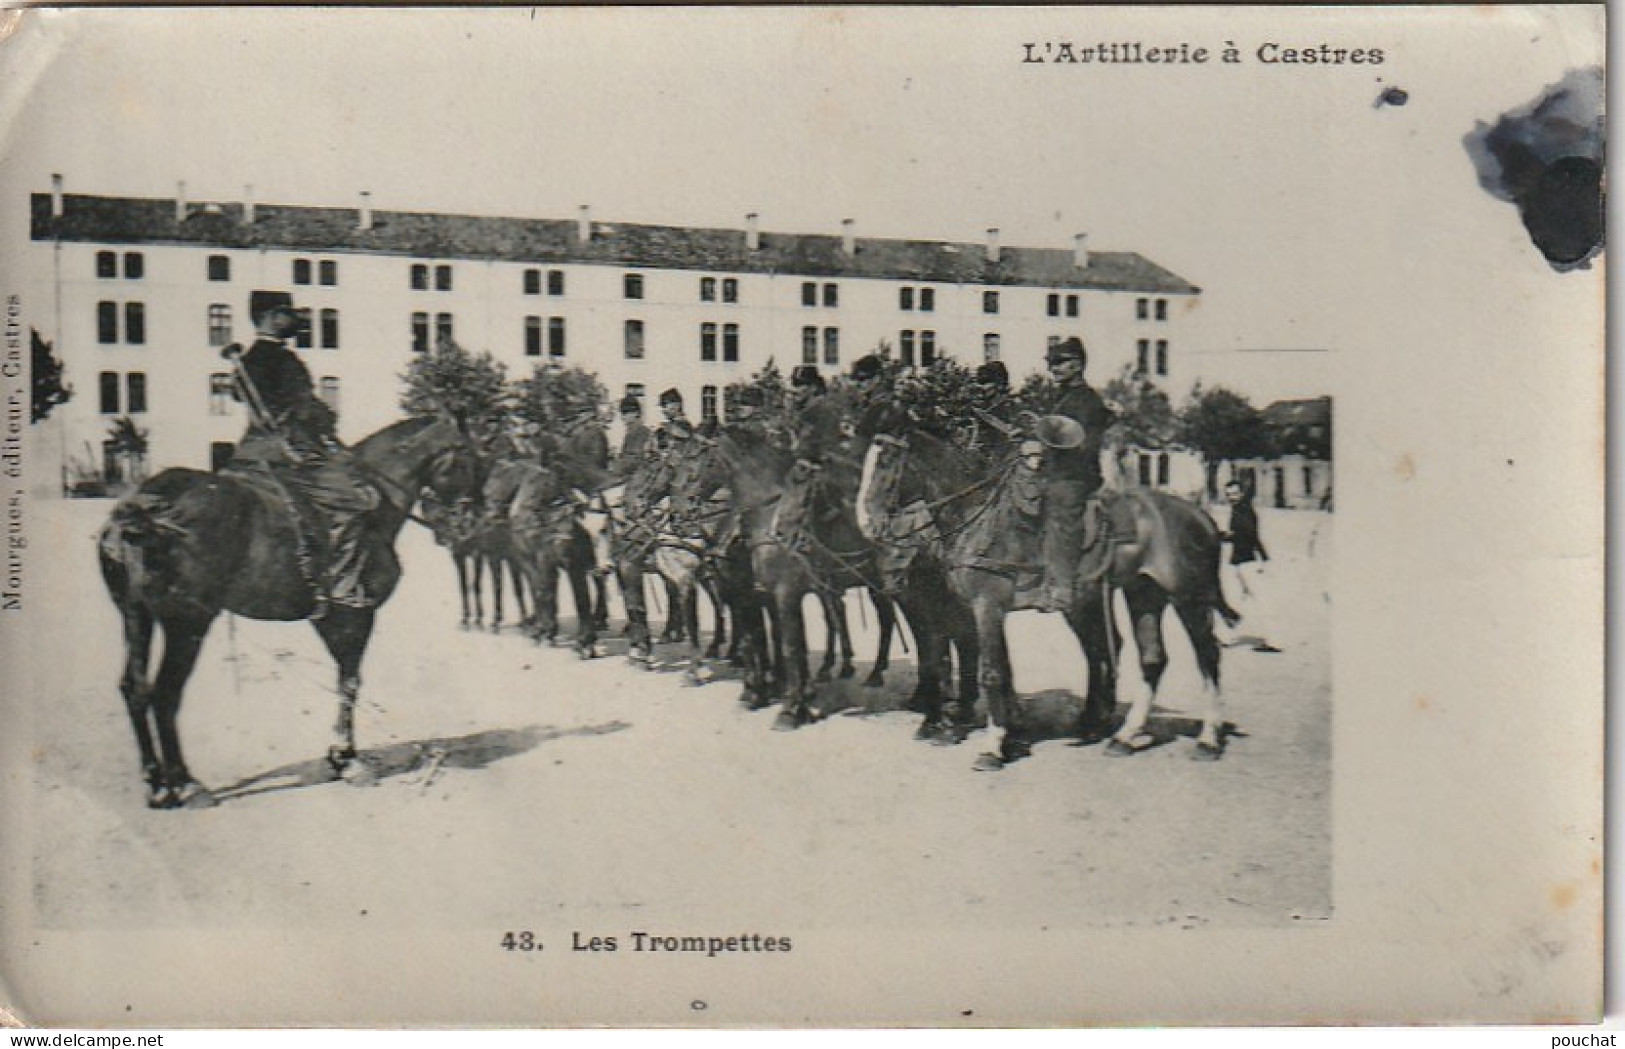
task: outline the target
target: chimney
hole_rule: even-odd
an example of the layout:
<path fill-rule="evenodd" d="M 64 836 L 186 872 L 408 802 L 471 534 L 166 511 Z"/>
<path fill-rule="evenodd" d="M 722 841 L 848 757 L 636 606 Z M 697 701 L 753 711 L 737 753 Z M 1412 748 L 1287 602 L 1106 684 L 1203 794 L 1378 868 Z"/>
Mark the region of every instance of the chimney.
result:
<path fill-rule="evenodd" d="M 256 220 L 256 207 L 254 186 L 250 184 L 244 186 L 242 220 L 245 225 L 253 225 Z"/>
<path fill-rule="evenodd" d="M 1090 254 L 1087 245 L 1087 233 L 1077 233 L 1074 238 L 1074 266 L 1079 269 L 1088 268 L 1090 261 Z"/>
<path fill-rule="evenodd" d="M 760 247 L 760 237 L 758 225 L 758 214 L 753 212 L 746 215 L 746 247 L 748 251 L 757 251 Z"/>
<path fill-rule="evenodd" d="M 589 205 L 581 205 L 578 210 L 577 227 L 578 242 L 584 244 L 589 243 L 592 238 L 592 224 Z"/>
<path fill-rule="evenodd" d="M 842 250 L 844 254 L 850 256 L 855 255 L 855 238 L 854 231 L 855 221 L 849 218 L 842 220 Z"/>
<path fill-rule="evenodd" d="M 54 173 L 51 177 L 51 218 L 60 220 L 64 214 L 64 183 L 62 175 Z"/>
<path fill-rule="evenodd" d="M 358 229 L 364 231 L 371 230 L 373 226 L 373 215 L 370 191 L 361 191 L 358 221 Z"/>
<path fill-rule="evenodd" d="M 175 220 L 177 224 L 185 222 L 189 211 L 186 193 L 186 181 L 178 181 L 175 202 Z"/>
<path fill-rule="evenodd" d="M 998 263 L 1001 257 L 1000 240 L 1000 231 L 998 227 L 987 228 L 987 235 L 986 258 L 989 263 Z"/>

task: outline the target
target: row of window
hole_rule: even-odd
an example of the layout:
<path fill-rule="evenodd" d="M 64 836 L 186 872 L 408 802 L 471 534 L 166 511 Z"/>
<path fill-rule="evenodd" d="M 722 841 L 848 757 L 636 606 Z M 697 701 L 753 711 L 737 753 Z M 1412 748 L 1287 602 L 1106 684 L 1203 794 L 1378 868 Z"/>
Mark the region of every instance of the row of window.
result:
<path fill-rule="evenodd" d="M 818 364 L 820 344 L 823 350 L 823 363 L 827 365 L 836 365 L 840 363 L 839 348 L 839 328 L 826 327 L 821 330 L 815 326 L 804 326 L 802 330 L 802 364 Z"/>
<path fill-rule="evenodd" d="M 99 376 L 100 410 L 102 414 L 114 415 L 121 414 L 141 414 L 147 412 L 147 391 L 146 376 L 144 372 L 132 372 L 122 375 L 118 372 L 104 371 Z M 121 391 L 124 395 L 121 401 Z"/>
<path fill-rule="evenodd" d="M 234 397 L 235 380 L 231 373 L 220 372 L 209 375 L 209 385 L 210 415 L 223 416 L 231 414 Z M 339 410 L 339 379 L 334 376 L 321 376 L 316 383 L 316 393 L 336 414 Z M 113 373 L 103 373 L 103 412 L 108 413 L 106 376 Z M 131 407 L 131 413 L 139 410 Z M 118 411 L 115 405 L 111 412 Z"/>
<path fill-rule="evenodd" d="M 127 302 L 122 304 L 110 301 L 97 302 L 97 339 L 100 344 L 109 345 L 121 342 L 131 345 L 145 345 L 145 313 L 144 304 L 140 302 Z"/>
<path fill-rule="evenodd" d="M 1136 299 L 1136 319 L 1141 320 L 1151 319 L 1154 305 L 1155 320 L 1164 321 L 1168 320 L 1167 309 L 1168 303 L 1166 299 L 1160 298 L 1153 300 L 1144 297 Z"/>
<path fill-rule="evenodd" d="M 96 274 L 98 279 L 117 279 L 119 275 L 119 253 L 112 251 L 101 251 L 96 254 Z M 124 252 L 123 257 L 123 279 L 141 279 L 144 275 L 144 255 L 139 252 Z"/>
<path fill-rule="evenodd" d="M 1168 340 L 1162 339 L 1154 340 L 1137 339 L 1136 373 L 1141 375 L 1154 374 L 1165 377 L 1168 373 Z"/>

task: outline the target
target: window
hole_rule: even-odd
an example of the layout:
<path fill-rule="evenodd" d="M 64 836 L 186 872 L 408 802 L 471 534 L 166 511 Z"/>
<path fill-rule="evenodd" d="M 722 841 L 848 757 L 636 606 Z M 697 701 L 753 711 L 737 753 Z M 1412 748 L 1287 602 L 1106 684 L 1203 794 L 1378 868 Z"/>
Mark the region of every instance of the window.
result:
<path fill-rule="evenodd" d="M 812 281 L 801 281 L 801 304 L 804 306 L 814 306 L 818 305 L 818 285 Z"/>
<path fill-rule="evenodd" d="M 429 348 L 429 318 L 427 313 L 421 312 L 414 312 L 411 317 L 412 333 L 412 351 L 416 353 L 426 352 Z"/>
<path fill-rule="evenodd" d="M 626 274 L 623 279 L 623 293 L 625 299 L 642 299 L 644 295 L 644 283 L 642 274 Z"/>
<path fill-rule="evenodd" d="M 729 323 L 723 325 L 723 362 L 737 362 L 739 358 L 739 325 L 734 323 Z"/>
<path fill-rule="evenodd" d="M 453 316 L 449 313 L 437 313 L 435 317 L 435 337 L 437 346 L 454 342 L 453 321 Z"/>
<path fill-rule="evenodd" d="M 706 385 L 701 388 L 701 410 L 702 420 L 708 422 L 715 422 L 717 418 L 717 387 L 713 385 Z"/>
<path fill-rule="evenodd" d="M 339 409 L 340 380 L 335 376 L 322 376 L 318 382 L 317 395 L 336 415 Z"/>
<path fill-rule="evenodd" d="M 1152 484 L 1152 456 L 1147 453 L 1140 453 L 1137 458 L 1138 472 L 1138 484 L 1148 487 Z"/>
<path fill-rule="evenodd" d="M 824 328 L 823 336 L 824 350 L 823 363 L 827 365 L 836 365 L 840 364 L 839 349 L 839 332 L 837 328 Z"/>
<path fill-rule="evenodd" d="M 137 252 L 127 252 L 124 256 L 124 273 L 125 279 L 141 279 L 144 274 L 144 256 Z"/>
<path fill-rule="evenodd" d="M 337 262 L 332 260 L 324 260 L 319 262 L 319 283 L 324 286 L 335 286 L 337 282 Z"/>
<path fill-rule="evenodd" d="M 294 259 L 292 266 L 292 282 L 297 285 L 309 285 L 311 281 L 311 263 L 309 259 Z"/>
<path fill-rule="evenodd" d="M 1155 303 L 1155 319 L 1158 321 L 1167 321 L 1167 299 L 1157 299 Z"/>
<path fill-rule="evenodd" d="M 920 367 L 928 367 L 936 361 L 935 331 L 921 331 L 920 336 Z"/>
<path fill-rule="evenodd" d="M 565 276 L 562 270 L 549 270 L 548 275 L 548 294 L 554 296 L 561 296 L 565 294 Z"/>
<path fill-rule="evenodd" d="M 212 255 L 207 258 L 207 279 L 211 281 L 230 281 L 230 258 L 222 255 Z"/>
<path fill-rule="evenodd" d="M 542 356 L 542 318 L 535 316 L 528 316 L 524 318 L 525 334 L 524 352 L 526 356 L 535 357 Z"/>
<path fill-rule="evenodd" d="M 117 277 L 117 258 L 115 252 L 107 251 L 101 251 L 96 254 L 96 274 L 99 279 L 113 279 Z"/>
<path fill-rule="evenodd" d="M 1056 317 L 1060 315 L 1060 296 L 1056 293 L 1049 293 L 1047 299 L 1046 312 L 1047 316 Z"/>
<path fill-rule="evenodd" d="M 817 328 L 812 326 L 804 326 L 802 330 L 802 364 L 817 364 L 818 338 Z"/>
<path fill-rule="evenodd" d="M 723 301 L 726 303 L 738 303 L 738 279 L 728 278 L 722 281 Z"/>
<path fill-rule="evenodd" d="M 1164 339 L 1158 339 L 1155 345 L 1155 354 L 1156 374 L 1165 377 L 1168 373 L 1168 342 Z"/>
<path fill-rule="evenodd" d="M 110 371 L 99 373 L 100 410 L 101 414 L 118 414 L 120 410 L 120 378 L 118 373 Z"/>
<path fill-rule="evenodd" d="M 548 321 L 548 347 L 549 355 L 553 357 L 563 357 L 566 352 L 566 332 L 565 317 L 550 317 Z"/>
<path fill-rule="evenodd" d="M 109 301 L 103 301 L 97 303 L 97 318 L 98 342 L 102 344 L 112 344 L 118 342 L 118 317 L 117 304 Z"/>
<path fill-rule="evenodd" d="M 231 373 L 212 373 L 209 377 L 209 414 L 215 416 L 230 415 L 233 398 L 234 381 Z"/>
<path fill-rule="evenodd" d="M 644 397 L 646 392 L 645 385 L 638 382 L 630 382 L 625 385 L 624 396 L 636 398 L 640 399 Z"/>
<path fill-rule="evenodd" d="M 899 338 L 899 360 L 903 367 L 914 367 L 916 359 L 916 333 L 911 330 L 900 331 Z"/>
<path fill-rule="evenodd" d="M 144 304 L 137 302 L 125 303 L 125 340 L 127 344 L 140 345 L 145 344 L 145 325 Z"/>
<path fill-rule="evenodd" d="M 452 267 L 448 265 L 436 265 L 435 270 L 435 289 L 439 291 L 450 291 L 453 287 Z"/>
<path fill-rule="evenodd" d="M 1302 467 L 1303 495 L 1308 496 L 1313 495 L 1313 487 L 1314 471 L 1312 466 L 1306 464 Z"/>
<path fill-rule="evenodd" d="M 914 310 L 914 288 L 905 286 L 899 289 L 899 309 L 906 311 Z"/>
<path fill-rule="evenodd" d="M 645 328 L 643 320 L 630 319 L 625 322 L 624 329 L 624 354 L 627 359 L 643 359 L 645 354 Z"/>
<path fill-rule="evenodd" d="M 999 314 L 999 293 L 996 291 L 984 291 L 982 297 L 982 306 L 984 314 Z"/>
<path fill-rule="evenodd" d="M 700 300 L 706 302 L 712 302 L 716 300 L 717 290 L 717 282 L 715 278 L 711 277 L 702 277 L 700 280 Z"/>
<path fill-rule="evenodd" d="M 934 311 L 934 289 L 928 288 L 921 288 L 919 294 L 919 310 L 928 312 Z"/>
<path fill-rule="evenodd" d="M 336 309 L 327 308 L 320 311 L 320 346 L 325 349 L 339 349 L 339 315 Z"/>
<path fill-rule="evenodd" d="M 541 291 L 541 271 L 537 269 L 526 269 L 523 273 L 523 293 L 527 295 L 539 295 Z"/>
<path fill-rule="evenodd" d="M 235 445 L 230 442 L 210 442 L 210 455 L 211 471 L 218 472 L 230 463 L 234 455 Z"/>
<path fill-rule="evenodd" d="M 1065 298 L 1066 317 L 1078 317 L 1079 297 L 1075 294 L 1069 294 Z"/>
<path fill-rule="evenodd" d="M 983 339 L 983 360 L 987 362 L 995 361 L 1000 359 L 1000 336 L 996 333 L 986 333 Z"/>
<path fill-rule="evenodd" d="M 1149 367 L 1150 339 L 1138 339 L 1136 345 L 1136 361 L 1135 374 L 1144 375 L 1148 373 Z"/>
<path fill-rule="evenodd" d="M 823 305 L 826 307 L 836 307 L 838 304 L 838 286 L 833 283 L 827 283 L 823 285 Z"/>
<path fill-rule="evenodd" d="M 144 372 L 131 372 L 126 377 L 127 394 L 126 409 L 129 414 L 142 414 L 147 411 L 146 376 Z"/>
<path fill-rule="evenodd" d="M 312 347 L 311 314 L 310 308 L 297 308 L 298 324 L 295 340 L 297 348 L 306 349 Z"/>
<path fill-rule="evenodd" d="M 705 362 L 713 362 L 717 360 L 717 324 L 709 322 L 701 323 L 700 338 L 700 359 Z"/>
<path fill-rule="evenodd" d="M 1157 484 L 1164 487 L 1168 485 L 1170 480 L 1170 456 L 1165 452 L 1157 454 Z"/>
<path fill-rule="evenodd" d="M 213 347 L 222 347 L 230 343 L 232 327 L 231 310 L 229 305 L 216 303 L 208 306 L 208 344 Z"/>
<path fill-rule="evenodd" d="M 427 290 L 429 286 L 429 270 L 427 264 L 412 264 L 410 271 L 410 285 L 413 290 Z"/>
<path fill-rule="evenodd" d="M 1149 299 L 1145 298 L 1138 298 L 1136 301 L 1136 320 L 1145 320 L 1149 319 Z"/>

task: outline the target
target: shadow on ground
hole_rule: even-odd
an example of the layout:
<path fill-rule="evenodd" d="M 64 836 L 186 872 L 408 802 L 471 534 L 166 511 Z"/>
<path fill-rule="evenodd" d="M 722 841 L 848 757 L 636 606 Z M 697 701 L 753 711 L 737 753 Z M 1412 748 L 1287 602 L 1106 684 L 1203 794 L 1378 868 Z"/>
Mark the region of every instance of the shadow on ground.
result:
<path fill-rule="evenodd" d="M 630 723 L 618 721 L 560 729 L 552 726 L 530 726 L 520 729 L 493 729 L 458 737 L 402 742 L 360 751 L 357 761 L 365 778 L 372 781 L 409 777 L 408 782 L 427 784 L 442 768 L 479 769 L 529 751 L 542 744 L 565 737 L 603 735 L 631 728 Z M 336 778 L 325 756 L 266 770 L 215 791 L 215 799 L 221 802 L 271 792 L 309 787 L 331 782 Z"/>

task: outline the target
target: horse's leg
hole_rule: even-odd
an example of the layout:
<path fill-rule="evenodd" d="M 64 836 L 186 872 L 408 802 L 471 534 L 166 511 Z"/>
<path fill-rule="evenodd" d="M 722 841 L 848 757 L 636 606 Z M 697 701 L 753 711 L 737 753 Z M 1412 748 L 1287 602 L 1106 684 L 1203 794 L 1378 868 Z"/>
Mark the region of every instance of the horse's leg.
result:
<path fill-rule="evenodd" d="M 536 638 L 539 643 L 544 640 L 551 643 L 558 635 L 558 603 L 559 567 L 551 554 L 542 554 L 528 559 L 527 563 L 533 565 L 534 606 L 536 613 Z"/>
<path fill-rule="evenodd" d="M 485 570 L 486 558 L 484 554 L 476 550 L 471 556 L 473 593 L 475 612 L 473 623 L 477 628 L 484 624 L 483 575 Z"/>
<path fill-rule="evenodd" d="M 823 657 L 814 680 L 818 683 L 827 683 L 831 681 L 837 652 L 840 647 L 845 621 L 835 596 L 828 591 L 818 590 L 818 598 L 826 629 L 826 644 Z"/>
<path fill-rule="evenodd" d="M 143 775 L 148 785 L 150 806 L 160 807 L 163 774 L 154 744 L 150 715 L 152 709 L 150 684 L 148 679 L 154 620 L 150 610 L 126 596 L 120 601 L 126 649 L 126 666 L 119 684 L 139 747 Z"/>
<path fill-rule="evenodd" d="M 340 702 L 333 730 L 333 740 L 328 749 L 327 760 L 334 775 L 360 782 L 370 777 L 364 766 L 358 774 L 354 724 L 355 709 L 360 687 L 360 666 L 373 629 L 376 611 L 369 608 L 333 607 L 327 616 L 314 622 L 315 628 L 337 665 Z"/>
<path fill-rule="evenodd" d="M 850 679 L 855 676 L 854 654 L 849 622 L 846 612 L 843 589 L 829 593 L 830 607 L 835 616 L 836 631 L 841 651 L 841 660 L 838 677 L 843 680 Z"/>
<path fill-rule="evenodd" d="M 996 751 L 979 755 L 973 767 L 981 771 L 997 770 L 1028 755 L 1031 747 L 1025 733 L 1013 686 L 1013 675 L 1004 630 L 1004 620 L 1011 602 L 1008 584 L 993 577 L 984 580 L 972 603 L 977 629 L 980 657 L 980 685 L 995 727 Z"/>
<path fill-rule="evenodd" d="M 1201 675 L 1203 679 L 1202 725 L 1193 757 L 1202 760 L 1215 760 L 1221 757 L 1225 743 L 1220 683 L 1220 648 L 1214 633 L 1211 607 L 1206 602 L 1174 601 L 1174 607 L 1192 642 Z"/>
<path fill-rule="evenodd" d="M 212 794 L 190 775 L 183 758 L 176 720 L 185 684 L 193 670 L 205 636 L 216 613 L 209 613 L 207 618 L 163 618 L 164 654 L 150 697 L 162 762 L 161 777 L 162 785 L 149 800 L 149 806 L 154 808 L 203 807 L 216 804 Z"/>
<path fill-rule="evenodd" d="M 876 611 L 879 628 L 879 637 L 876 659 L 871 671 L 864 681 L 865 687 L 881 687 L 884 683 L 884 675 L 889 666 L 889 654 L 896 625 L 896 605 L 890 596 L 875 588 L 869 588 L 868 592 L 872 603 Z"/>
<path fill-rule="evenodd" d="M 502 562 L 506 568 L 513 593 L 518 625 L 522 630 L 533 622 L 533 613 L 527 605 L 526 594 L 526 583 L 516 559 L 511 552 L 503 557 Z"/>
<path fill-rule="evenodd" d="M 1084 743 L 1097 742 L 1106 735 L 1116 707 L 1116 664 L 1120 648 L 1120 638 L 1110 606 L 1112 588 L 1098 581 L 1079 588 L 1080 598 L 1066 614 L 1067 622 L 1079 640 L 1086 658 L 1088 678 L 1085 705 L 1078 722 L 1078 737 Z"/>
<path fill-rule="evenodd" d="M 1161 619 L 1167 603 L 1167 596 L 1158 585 L 1147 579 L 1138 577 L 1123 588 L 1146 689 L 1136 695 L 1123 724 L 1113 736 L 1108 752 L 1115 755 L 1132 754 L 1154 744 L 1154 738 L 1144 730 L 1167 660 L 1161 626 Z"/>
<path fill-rule="evenodd" d="M 644 589 L 644 573 L 641 565 L 630 559 L 619 564 L 620 583 L 627 616 L 628 658 L 634 662 L 648 663 L 651 653 L 651 643 Z"/>
<path fill-rule="evenodd" d="M 727 640 L 726 614 L 728 603 L 724 597 L 722 584 L 712 571 L 706 570 L 700 579 L 713 611 L 713 631 L 710 642 L 705 651 L 705 658 L 710 659 L 720 659 Z"/>
<path fill-rule="evenodd" d="M 451 555 L 457 572 L 459 595 L 462 615 L 459 625 L 465 630 L 469 628 L 471 612 L 470 607 L 470 581 L 468 571 L 468 559 L 466 554 L 454 551 Z"/>
<path fill-rule="evenodd" d="M 681 588 L 667 576 L 661 575 L 666 597 L 667 619 L 660 639 L 662 643 L 674 643 L 682 640 L 682 620 L 679 614 L 681 603 Z"/>
<path fill-rule="evenodd" d="M 696 576 L 691 572 L 682 587 L 683 602 L 682 613 L 683 632 L 689 648 L 689 665 L 684 675 L 684 683 L 691 686 L 703 683 L 702 666 L 702 646 L 699 625 L 699 596 L 700 588 Z"/>
<path fill-rule="evenodd" d="M 607 631 L 609 626 L 608 571 L 595 567 L 592 571 L 592 581 L 594 592 L 594 598 L 592 608 L 593 625 L 595 634 Z"/>
<path fill-rule="evenodd" d="M 567 570 L 577 613 L 577 652 L 584 658 L 593 658 L 597 653 L 598 628 L 593 606 L 593 598 L 588 569 L 578 563 L 570 566 Z"/>
<path fill-rule="evenodd" d="M 809 669 L 805 622 L 802 607 L 803 591 L 787 582 L 775 587 L 774 601 L 777 608 L 784 669 L 783 686 L 784 704 L 773 727 L 777 730 L 793 730 L 813 720 L 810 704 Z"/>

